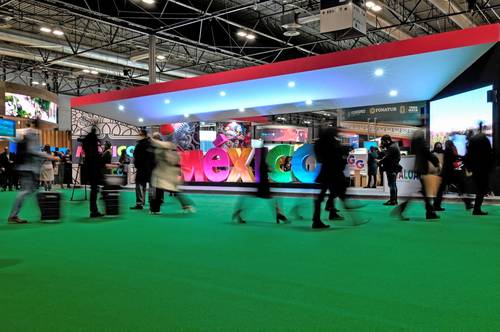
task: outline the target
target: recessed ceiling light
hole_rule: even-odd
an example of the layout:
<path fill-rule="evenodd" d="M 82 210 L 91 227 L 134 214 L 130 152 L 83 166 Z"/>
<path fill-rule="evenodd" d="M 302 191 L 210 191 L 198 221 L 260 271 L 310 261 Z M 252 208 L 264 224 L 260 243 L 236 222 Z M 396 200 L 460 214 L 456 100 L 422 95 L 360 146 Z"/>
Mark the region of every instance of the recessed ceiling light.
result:
<path fill-rule="evenodd" d="M 92 72 L 88 69 L 84 69 L 83 72 L 85 73 L 89 73 Z"/>
<path fill-rule="evenodd" d="M 378 77 L 383 76 L 384 74 L 384 70 L 382 68 L 378 68 L 374 71 L 374 75 Z"/>
<path fill-rule="evenodd" d="M 41 84 L 42 86 L 46 86 L 47 85 L 46 82 L 42 82 Z"/>
<path fill-rule="evenodd" d="M 374 6 L 375 6 L 375 3 L 371 1 L 367 1 L 365 5 L 366 7 L 370 9 Z"/>
<path fill-rule="evenodd" d="M 188 118 L 190 115 L 186 113 L 184 115 L 185 118 Z"/>
<path fill-rule="evenodd" d="M 156 59 L 157 58 L 159 60 L 164 60 L 167 58 L 163 55 L 157 55 Z"/>
<path fill-rule="evenodd" d="M 170 102 L 170 99 L 165 99 L 164 102 L 166 104 L 170 104 L 171 100 Z"/>
<path fill-rule="evenodd" d="M 313 103 L 314 102 L 310 99 L 309 99 L 305 101 L 305 104 L 308 105 L 312 105 Z"/>
<path fill-rule="evenodd" d="M 144 123 L 144 119 L 142 118 L 138 118 L 138 122 L 142 123 L 143 121 Z"/>
<path fill-rule="evenodd" d="M 244 31 L 241 30 L 237 32 L 237 35 L 241 37 L 246 37 L 247 35 L 248 34 Z"/>
<path fill-rule="evenodd" d="M 59 36 L 65 35 L 64 34 L 64 32 L 62 30 L 56 29 L 52 31 L 53 34 Z"/>
<path fill-rule="evenodd" d="M 398 95 L 398 91 L 396 90 L 391 90 L 389 93 L 390 96 L 394 97 Z"/>
<path fill-rule="evenodd" d="M 142 0 L 143 3 L 150 5 L 155 3 L 155 0 Z"/>
<path fill-rule="evenodd" d="M 32 81 L 32 85 L 37 85 L 40 83 L 37 81 Z"/>
<path fill-rule="evenodd" d="M 245 36 L 245 37 L 250 40 L 252 40 L 256 39 L 256 36 L 254 34 L 250 34 L 250 33 Z"/>
<path fill-rule="evenodd" d="M 376 4 L 375 5 L 371 7 L 371 10 L 375 12 L 378 12 L 382 10 L 382 7 Z"/>
<path fill-rule="evenodd" d="M 119 105 L 118 108 L 120 111 L 124 111 L 125 107 L 123 105 Z"/>
<path fill-rule="evenodd" d="M 288 83 L 288 87 L 291 88 L 292 88 L 296 86 L 296 83 L 293 81 L 289 81 Z"/>
<path fill-rule="evenodd" d="M 52 31 L 53 30 L 47 27 L 42 27 L 41 26 L 40 31 L 48 33 L 51 33 Z"/>
<path fill-rule="evenodd" d="M 92 70 L 90 73 L 94 75 L 100 74 L 99 73 L 99 72 L 95 70 Z"/>
<path fill-rule="evenodd" d="M 245 108 L 239 108 L 239 112 L 245 112 Z"/>
<path fill-rule="evenodd" d="M 221 91 L 220 90 L 219 95 L 222 97 L 226 96 L 226 92 L 225 91 Z"/>

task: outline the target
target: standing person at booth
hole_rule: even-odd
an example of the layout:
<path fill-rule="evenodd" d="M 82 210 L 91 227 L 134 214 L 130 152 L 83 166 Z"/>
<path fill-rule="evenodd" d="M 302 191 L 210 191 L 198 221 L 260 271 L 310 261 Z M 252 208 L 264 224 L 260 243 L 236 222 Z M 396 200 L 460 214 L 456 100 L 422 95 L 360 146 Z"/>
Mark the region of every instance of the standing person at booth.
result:
<path fill-rule="evenodd" d="M 86 179 L 90 186 L 90 218 L 96 218 L 101 217 L 104 215 L 98 211 L 97 203 L 98 189 L 98 185 L 102 184 L 104 163 L 103 162 L 101 153 L 99 151 L 100 142 L 96 134 L 97 130 L 94 126 L 82 141 L 82 146 L 85 156 L 83 166 L 83 170 Z"/>
<path fill-rule="evenodd" d="M 11 191 L 14 184 L 14 174 L 13 168 L 14 162 L 11 158 L 8 147 L 5 147 L 3 152 L 0 155 L 0 170 L 1 182 L 2 190 L 6 192 L 7 188 Z"/>
<path fill-rule="evenodd" d="M 412 139 L 411 148 L 412 153 L 415 154 L 415 160 L 414 171 L 420 175 L 421 191 L 424 200 L 427 220 L 432 220 L 439 219 L 439 217 L 434 210 L 431 200 L 428 195 L 428 185 L 430 184 L 425 181 L 424 177 L 429 174 L 429 164 L 433 165 L 434 167 L 439 168 L 439 161 L 436 155 L 431 152 L 428 144 L 425 138 L 424 132 L 421 130 L 415 133 Z M 403 215 L 411 199 L 408 199 L 398 206 L 393 210 L 393 214 L 404 220 L 410 220 Z"/>
<path fill-rule="evenodd" d="M 50 191 L 55 178 L 54 169 L 54 164 L 52 160 L 47 159 L 43 161 L 41 165 L 40 176 L 40 182 L 41 182 L 43 186 L 45 191 Z M 49 145 L 45 145 L 42 150 L 42 151 L 48 155 L 52 155 Z M 57 159 L 57 156 L 53 156 L 56 157 Z"/>
<path fill-rule="evenodd" d="M 127 184 L 128 182 L 128 171 L 130 162 L 130 158 L 127 156 L 127 152 L 126 149 L 123 149 L 120 154 L 119 161 L 118 160 L 119 167 L 118 167 L 122 174 L 125 179 L 124 183 Z"/>
<path fill-rule="evenodd" d="M 369 151 L 368 152 L 368 182 L 366 187 L 364 188 L 376 188 L 377 184 L 377 177 L 378 165 L 377 167 L 378 161 L 377 162 L 378 156 L 378 152 L 376 147 L 375 146 L 371 146 Z"/>
<path fill-rule="evenodd" d="M 137 143 L 133 154 L 134 158 L 134 165 L 136 169 L 136 177 L 135 181 L 136 185 L 136 205 L 130 208 L 133 209 L 142 210 L 146 202 L 147 184 L 150 183 L 152 170 L 154 166 L 154 156 L 150 138 L 147 133 L 146 129 L 141 129 L 141 139 Z"/>
<path fill-rule="evenodd" d="M 399 163 L 401 158 L 400 151 L 398 144 L 392 140 L 392 138 L 388 135 L 384 135 L 381 139 L 381 146 L 385 149 L 385 153 L 383 158 L 379 162 L 379 164 L 385 173 L 386 173 L 388 185 L 390 190 L 390 199 L 383 204 L 386 205 L 393 206 L 398 205 L 398 190 L 396 181 L 397 179 L 397 175 L 402 169 Z"/>
<path fill-rule="evenodd" d="M 180 158 L 177 152 L 177 148 L 175 144 L 169 141 L 163 141 L 160 133 L 154 133 L 151 142 L 154 149 L 155 159 L 155 166 L 152 172 L 151 183 L 151 191 L 150 210 L 153 215 L 159 213 L 164 196 L 164 191 L 175 193 L 174 197 L 179 201 L 184 212 L 192 213 L 196 212 L 192 201 L 179 190 L 178 186 L 182 183 L 180 162 Z"/>
<path fill-rule="evenodd" d="M 40 150 L 40 141 L 39 120 L 36 118 L 24 133 L 23 139 L 18 142 L 15 167 L 19 174 L 22 190 L 17 196 L 10 213 L 8 220 L 9 223 L 16 224 L 23 224 L 28 222 L 18 217 L 22 206 L 26 198 L 37 190 L 38 184 L 37 184 L 41 163 L 46 160 L 57 160 L 57 158 L 41 151 Z"/>
<path fill-rule="evenodd" d="M 494 163 L 494 156 L 491 144 L 487 136 L 482 131 L 482 123 L 480 123 L 479 132 L 469 139 L 467 153 L 465 159 L 466 166 L 469 171 L 472 172 L 472 176 L 476 189 L 476 196 L 473 211 L 473 215 L 477 215 L 479 216 L 485 215 L 489 214 L 481 209 L 484 200 L 484 196 L 489 192 L 489 179 Z"/>

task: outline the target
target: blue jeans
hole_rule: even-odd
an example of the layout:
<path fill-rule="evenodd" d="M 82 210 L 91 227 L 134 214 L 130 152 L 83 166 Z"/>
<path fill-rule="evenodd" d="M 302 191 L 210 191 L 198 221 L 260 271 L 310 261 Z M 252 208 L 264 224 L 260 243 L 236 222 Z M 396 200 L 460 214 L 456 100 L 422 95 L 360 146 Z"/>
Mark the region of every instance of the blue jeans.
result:
<path fill-rule="evenodd" d="M 398 172 L 386 172 L 388 184 L 388 186 L 390 190 L 390 200 L 396 202 L 397 200 L 397 196 L 398 190 L 396 182 Z"/>

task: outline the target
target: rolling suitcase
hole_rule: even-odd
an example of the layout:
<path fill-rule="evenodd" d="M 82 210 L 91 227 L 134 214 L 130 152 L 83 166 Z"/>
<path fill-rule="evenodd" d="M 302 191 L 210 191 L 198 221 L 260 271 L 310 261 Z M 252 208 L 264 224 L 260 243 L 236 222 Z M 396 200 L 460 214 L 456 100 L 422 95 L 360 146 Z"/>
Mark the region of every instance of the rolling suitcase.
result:
<path fill-rule="evenodd" d="M 103 198 L 105 205 L 105 214 L 108 215 L 119 215 L 120 213 L 120 192 L 117 190 L 103 190 L 102 193 Z"/>
<path fill-rule="evenodd" d="M 53 221 L 58 221 L 60 218 L 60 203 L 61 197 L 60 193 L 56 192 L 39 192 L 37 195 L 37 199 L 41 214 L 41 218 L 42 222 Z"/>

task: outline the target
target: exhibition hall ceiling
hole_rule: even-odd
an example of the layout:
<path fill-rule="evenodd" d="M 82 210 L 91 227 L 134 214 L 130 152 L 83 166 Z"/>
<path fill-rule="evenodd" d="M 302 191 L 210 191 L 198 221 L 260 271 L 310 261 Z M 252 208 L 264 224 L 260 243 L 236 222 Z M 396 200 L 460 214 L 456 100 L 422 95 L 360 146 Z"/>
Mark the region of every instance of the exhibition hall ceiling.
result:
<path fill-rule="evenodd" d="M 146 85 L 148 85 L 150 36 L 155 35 L 156 56 L 154 64 L 158 83 L 253 66 L 382 44 L 390 42 L 499 22 L 500 0 L 476 1 L 452 0 L 374 0 L 380 7 L 379 11 L 368 10 L 368 31 L 366 36 L 341 40 L 319 33 L 319 0 L 84 0 L 2 0 L 0 4 L 0 58 L 2 79 L 28 85 L 42 86 L 55 92 L 73 95 L 84 95 Z M 282 27 L 282 15 L 297 14 L 296 31 Z"/>
<path fill-rule="evenodd" d="M 144 125 L 184 121 L 205 121 L 252 116 L 313 111 L 424 100 L 432 98 L 491 48 L 500 39 L 500 25 L 489 26 L 353 50 L 260 66 L 143 87 L 75 98 L 71 101 L 73 107 L 136 125 Z"/>

